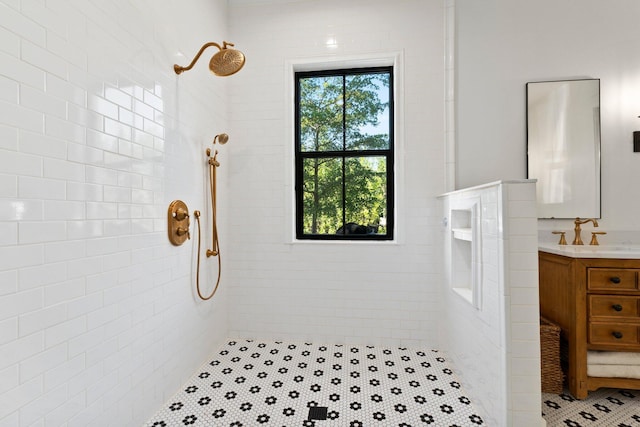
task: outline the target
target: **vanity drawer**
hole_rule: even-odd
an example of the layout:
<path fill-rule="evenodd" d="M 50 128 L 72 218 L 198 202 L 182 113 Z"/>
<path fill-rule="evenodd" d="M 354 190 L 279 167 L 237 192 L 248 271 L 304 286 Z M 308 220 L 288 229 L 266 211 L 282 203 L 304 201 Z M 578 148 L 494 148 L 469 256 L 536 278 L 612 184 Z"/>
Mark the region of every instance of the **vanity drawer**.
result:
<path fill-rule="evenodd" d="M 591 295 L 590 295 L 589 296 L 589 315 L 595 317 L 626 317 L 635 318 L 640 317 L 640 297 L 626 296 Z"/>
<path fill-rule="evenodd" d="M 588 284 L 588 290 L 637 290 L 637 275 L 635 270 L 627 269 L 588 268 L 587 274 Z"/>
<path fill-rule="evenodd" d="M 638 331 L 639 327 L 637 324 L 593 323 L 589 323 L 589 344 L 600 345 L 618 345 L 627 346 L 640 344 Z"/>

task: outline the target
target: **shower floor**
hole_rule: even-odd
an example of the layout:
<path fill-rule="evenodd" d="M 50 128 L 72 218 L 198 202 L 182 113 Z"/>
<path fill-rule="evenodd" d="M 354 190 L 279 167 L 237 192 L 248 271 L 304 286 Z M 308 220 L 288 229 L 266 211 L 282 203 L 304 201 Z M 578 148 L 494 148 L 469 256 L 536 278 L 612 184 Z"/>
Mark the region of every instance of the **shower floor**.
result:
<path fill-rule="evenodd" d="M 321 345 L 302 343 L 232 340 L 221 347 L 210 362 L 204 364 L 184 386 L 146 423 L 144 427 L 177 426 L 274 426 L 333 427 L 398 426 L 403 427 L 428 425 L 442 427 L 485 425 L 442 354 L 434 350 L 422 350 L 344 345 Z"/>

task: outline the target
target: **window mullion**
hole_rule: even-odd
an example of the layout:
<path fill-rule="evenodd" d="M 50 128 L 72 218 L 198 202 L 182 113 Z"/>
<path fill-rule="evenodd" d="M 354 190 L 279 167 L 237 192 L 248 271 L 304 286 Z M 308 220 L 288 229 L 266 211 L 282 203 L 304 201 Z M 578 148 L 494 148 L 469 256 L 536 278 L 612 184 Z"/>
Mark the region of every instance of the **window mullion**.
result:
<path fill-rule="evenodd" d="M 342 144 L 343 151 L 342 162 L 342 223 L 344 227 L 346 224 L 346 158 L 344 154 L 346 150 L 346 113 L 347 109 L 346 106 L 347 102 L 346 89 L 346 76 L 342 75 L 342 95 L 343 99 L 342 108 L 342 135 L 343 139 Z"/>

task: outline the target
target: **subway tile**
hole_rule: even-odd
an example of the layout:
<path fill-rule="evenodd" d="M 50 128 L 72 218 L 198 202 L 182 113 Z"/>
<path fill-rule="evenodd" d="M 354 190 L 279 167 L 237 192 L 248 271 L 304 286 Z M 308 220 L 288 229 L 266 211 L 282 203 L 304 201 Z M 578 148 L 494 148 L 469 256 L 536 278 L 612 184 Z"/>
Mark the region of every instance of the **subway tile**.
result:
<path fill-rule="evenodd" d="M 44 306 L 46 307 L 75 299 L 85 295 L 86 289 L 85 278 L 78 278 L 50 285 L 49 285 L 44 288 Z"/>
<path fill-rule="evenodd" d="M 74 357 L 81 353 L 86 353 L 86 351 L 104 342 L 105 335 L 105 331 L 104 327 L 100 327 L 88 331 L 71 339 L 68 341 L 69 351 L 69 357 Z M 83 383 L 81 388 L 75 391 L 80 391 L 88 386 L 89 384 Z M 73 378 L 69 385 L 77 379 Z M 80 378 L 78 382 L 83 382 Z M 102 367 L 98 365 L 102 371 Z"/>
<path fill-rule="evenodd" d="M 0 246 L 16 245 L 18 242 L 18 224 L 15 222 L 0 222 Z"/>
<path fill-rule="evenodd" d="M 45 200 L 49 199 L 58 200 L 62 200 L 66 198 L 66 186 L 64 181 L 53 179 L 35 177 L 19 176 L 18 185 L 18 194 L 20 198 L 31 199 L 41 199 Z"/>
<path fill-rule="evenodd" d="M 0 371 L 23 360 L 41 352 L 44 348 L 43 333 L 35 333 L 0 346 Z M 0 398 L 0 402 L 2 402 L 2 398 Z"/>
<path fill-rule="evenodd" d="M 0 124 L 0 149 L 3 149 L 13 151 L 18 151 L 18 129 L 14 127 Z"/>
<path fill-rule="evenodd" d="M 67 314 L 66 305 L 59 304 L 25 314 L 19 316 L 19 333 L 21 337 L 40 331 L 66 320 Z"/>
<path fill-rule="evenodd" d="M 86 179 L 88 183 L 108 185 L 117 185 L 117 171 L 107 168 L 90 166 L 86 166 Z"/>
<path fill-rule="evenodd" d="M 47 38 L 47 48 L 51 53 L 60 57 L 65 60 L 65 62 L 82 70 L 87 70 L 87 52 L 76 44 L 74 43 L 72 38 L 67 37 L 66 27 L 64 34 L 54 34 L 48 33 Z M 69 81 L 73 81 L 71 73 L 69 73 Z M 78 23 L 74 21 L 74 25 L 73 27 Z M 77 103 L 83 105 L 85 104 Z"/>
<path fill-rule="evenodd" d="M 25 290 L 30 289 L 66 280 L 67 270 L 66 263 L 62 262 L 61 263 L 45 264 L 21 269 L 19 275 L 19 290 Z"/>
<path fill-rule="evenodd" d="M 67 158 L 69 161 L 86 164 L 93 165 L 99 165 L 103 164 L 104 154 L 103 150 L 84 145 L 79 144 L 75 144 L 69 143 L 67 146 Z"/>
<path fill-rule="evenodd" d="M 0 427 L 14 427 L 19 425 L 19 412 L 17 409 L 16 411 L 5 417 L 0 419 Z"/>
<path fill-rule="evenodd" d="M 104 226 L 103 221 L 97 220 L 84 220 L 80 221 L 67 221 L 67 239 L 71 240 L 80 239 L 100 237 L 104 235 Z"/>
<path fill-rule="evenodd" d="M 132 100 L 131 95 L 123 91 L 118 88 L 106 86 L 105 89 L 105 98 L 110 101 L 130 111 L 132 107 Z"/>
<path fill-rule="evenodd" d="M 118 284 L 118 271 L 106 271 L 98 274 L 87 276 L 86 281 L 86 290 L 87 294 L 105 290 L 114 286 Z"/>
<path fill-rule="evenodd" d="M 524 218 L 520 217 L 518 218 L 509 218 L 508 223 L 509 230 L 512 236 L 521 235 L 535 235 L 537 232 L 537 218 L 533 217 Z"/>
<path fill-rule="evenodd" d="M 18 386 L 19 382 L 19 376 L 18 365 L 16 364 L 0 371 L 0 395 Z"/>
<path fill-rule="evenodd" d="M 63 404 L 68 399 L 67 388 L 66 386 L 62 386 L 45 394 L 20 408 L 21 423 L 25 425 L 33 426 L 33 423 L 39 420 L 42 422 L 44 416 L 54 409 Z"/>
<path fill-rule="evenodd" d="M 538 267 L 538 260 L 536 252 L 510 252 L 508 255 L 511 270 L 531 270 L 535 271 Z"/>
<path fill-rule="evenodd" d="M 116 337 L 112 339 L 104 341 L 92 348 L 87 350 L 86 355 L 86 362 L 87 366 L 91 366 L 98 363 L 102 362 L 106 358 L 113 355 L 117 352 L 118 348 L 118 341 Z M 114 375 L 115 376 L 107 376 L 104 378 L 110 377 L 114 377 L 114 379 L 117 383 L 118 377 Z M 87 393 L 91 393 L 92 388 L 89 388 Z"/>
<path fill-rule="evenodd" d="M 66 223 L 63 221 L 51 221 L 47 222 L 23 222 L 19 224 L 19 244 L 28 244 L 39 243 L 62 240 L 66 239 Z"/>
<path fill-rule="evenodd" d="M 131 296 L 132 288 L 131 284 L 127 282 L 127 284 L 115 286 L 112 286 L 104 291 L 104 301 L 105 305 L 117 304 L 121 301 L 125 300 Z M 110 328 L 116 328 L 119 322 L 111 322 L 110 327 L 107 327 L 107 334 L 109 334 Z"/>
<path fill-rule="evenodd" d="M 3 65 L 3 69 L 2 74 L 11 79 L 31 86 L 38 89 L 43 90 L 45 82 L 45 74 L 43 70 L 37 68 L 32 65 L 25 62 L 14 56 L 1 52 L 0 53 L 0 61 Z"/>
<path fill-rule="evenodd" d="M 23 406 L 37 398 L 42 394 L 42 379 L 38 377 L 21 384 L 17 387 L 5 393 L 0 395 L 0 420 L 6 417 Z M 0 7 L 2 7 L 1 2 Z"/>
<path fill-rule="evenodd" d="M 21 131 L 19 139 L 19 151 L 24 153 L 37 155 L 47 158 L 65 159 L 67 148 L 65 141 L 49 137 L 40 133 L 36 133 Z"/>
<path fill-rule="evenodd" d="M 6 53 L 13 57 L 18 58 L 20 55 L 20 39 L 17 34 L 12 32 L 0 25 L 0 52 Z"/>
<path fill-rule="evenodd" d="M 87 219 L 91 220 L 100 219 L 113 219 L 118 217 L 117 203 L 101 202 L 86 202 L 86 209 Z"/>
<path fill-rule="evenodd" d="M 60 179 L 69 181 L 84 182 L 85 176 L 85 166 L 77 163 L 64 160 L 52 159 L 44 158 L 43 175 L 46 178 Z"/>
<path fill-rule="evenodd" d="M 104 220 L 104 236 L 119 236 L 131 234 L 131 220 L 125 219 L 120 219 L 116 220 Z"/>
<path fill-rule="evenodd" d="M 71 241 L 67 241 L 47 243 L 45 246 L 45 263 L 52 263 L 86 257 L 86 241 L 82 240 L 73 240 Z"/>
<path fill-rule="evenodd" d="M 8 271 L 0 271 L 0 296 L 11 294 L 17 292 L 18 274 L 17 270 L 10 270 Z"/>
<path fill-rule="evenodd" d="M 75 201 L 66 201 L 48 200 L 44 202 L 44 220 L 79 220 L 86 219 L 85 210 L 85 205 L 83 202 Z"/>
<path fill-rule="evenodd" d="M 86 322 L 86 316 L 73 317 L 66 321 L 47 328 L 44 332 L 45 342 L 45 347 L 50 348 L 59 345 L 66 345 L 68 341 L 80 336 L 87 331 Z M 71 353 L 68 357 L 72 357 Z"/>
<path fill-rule="evenodd" d="M 162 112 L 164 109 L 164 104 L 161 97 L 159 97 L 152 93 L 148 91 L 144 91 L 144 103 L 150 106 L 156 110 Z"/>
<path fill-rule="evenodd" d="M 54 74 L 61 78 L 66 79 L 67 77 L 67 64 L 63 59 L 40 46 L 23 40 L 21 52 L 21 58 L 26 62 L 49 73 Z"/>
<path fill-rule="evenodd" d="M 17 34 L 24 39 L 31 40 L 41 46 L 44 46 L 46 37 L 46 32 L 45 28 L 22 14 L 3 3 L 4 4 L 0 4 L 0 26 L 8 29 Z"/>
<path fill-rule="evenodd" d="M 116 319 L 117 317 L 117 305 L 110 305 L 105 307 L 95 310 L 87 314 L 87 329 L 90 330 L 95 329 L 108 323 Z"/>
<path fill-rule="evenodd" d="M 77 259 L 67 261 L 68 269 L 68 275 L 69 279 L 99 273 L 102 269 L 102 257 L 85 257 L 87 258 Z"/>
<path fill-rule="evenodd" d="M 104 157 L 104 166 L 113 170 L 117 173 L 121 171 L 127 171 L 131 170 L 132 159 L 126 156 L 119 154 L 109 152 L 105 152 Z"/>
<path fill-rule="evenodd" d="M 47 94 L 59 99 L 75 104 L 81 107 L 87 106 L 87 91 L 83 88 L 74 84 L 71 82 L 52 74 L 47 73 L 45 76 L 46 87 Z"/>
<path fill-rule="evenodd" d="M 143 130 L 148 133 L 156 137 L 160 138 L 164 138 L 165 134 L 164 131 L 164 127 L 160 124 L 153 121 L 145 118 L 144 123 Z"/>
<path fill-rule="evenodd" d="M 67 360 L 64 362 L 46 371 L 44 375 L 44 391 L 47 392 L 65 383 L 70 379 L 81 373 L 85 368 L 85 354 L 83 353 Z"/>
<path fill-rule="evenodd" d="M 517 218 L 536 218 L 536 214 L 537 210 L 536 203 L 535 199 L 533 200 L 528 200 L 520 201 L 522 200 L 510 201 L 507 202 L 507 207 L 509 211 L 509 216 Z"/>
<path fill-rule="evenodd" d="M 43 161 L 41 157 L 28 154 L 19 153 L 10 151 L 0 150 L 0 173 L 22 176 L 41 176 L 43 169 Z"/>
<path fill-rule="evenodd" d="M 107 254 L 114 253 L 119 251 L 118 239 L 114 237 L 107 237 L 109 238 L 92 239 L 86 242 L 87 246 L 87 255 L 89 256 L 102 255 Z"/>
<path fill-rule="evenodd" d="M 138 128 L 133 130 L 132 135 L 132 141 L 145 147 L 154 148 L 154 139 L 153 135 L 145 132 L 142 129 Z"/>
<path fill-rule="evenodd" d="M 135 174 L 127 172 L 118 172 L 118 185 L 121 187 L 125 187 L 128 189 L 132 187 L 135 188 L 142 188 L 142 176 Z"/>
<path fill-rule="evenodd" d="M 117 137 L 101 132 L 97 132 L 92 130 L 87 130 L 87 145 L 93 147 L 98 148 L 102 150 L 114 152 L 118 152 L 118 141 Z"/>
<path fill-rule="evenodd" d="M 52 347 L 32 357 L 20 361 L 19 367 L 20 373 L 20 379 L 22 383 L 42 374 L 46 371 L 55 367 L 67 361 L 67 347 L 66 343 L 62 343 L 56 346 Z"/>
<path fill-rule="evenodd" d="M 99 201 L 103 200 L 103 186 L 98 184 L 71 182 L 66 182 L 67 200 L 76 201 Z M 94 171 L 92 174 L 93 179 L 97 179 Z M 88 176 L 90 174 L 86 171 Z"/>
<path fill-rule="evenodd" d="M 115 104 L 101 97 L 94 94 L 88 94 L 88 100 L 87 104 L 89 109 L 103 116 L 116 120 L 118 119 L 118 106 Z"/>
<path fill-rule="evenodd" d="M 0 270 L 22 268 L 42 264 L 44 257 L 42 245 L 17 245 L 19 246 L 0 247 Z"/>
<path fill-rule="evenodd" d="M 18 319 L 14 317 L 0 322 L 0 346 L 14 340 L 18 339 Z"/>
<path fill-rule="evenodd" d="M 87 132 L 91 130 L 102 132 L 104 128 L 103 123 L 103 116 L 87 108 L 70 103 L 67 103 L 67 118 L 70 122 L 80 126 L 84 126 L 87 128 Z"/>
<path fill-rule="evenodd" d="M 104 255 L 102 259 L 103 265 L 103 270 L 106 271 L 121 269 L 127 266 L 131 265 L 131 255 L 129 251 L 123 251 L 121 252 Z"/>
<path fill-rule="evenodd" d="M 23 84 L 20 88 L 20 105 L 29 109 L 62 119 L 66 119 L 66 105 L 65 101 L 50 95 L 43 91 Z"/>
<path fill-rule="evenodd" d="M 45 425 L 64 425 L 66 422 L 85 408 L 86 397 L 84 391 L 68 398 L 64 403 L 53 410 L 47 413 L 44 419 L 45 421 Z"/>
<path fill-rule="evenodd" d="M 7 198 L 17 198 L 17 177 L 10 175 L 4 175 L 0 174 L 0 197 Z"/>
<path fill-rule="evenodd" d="M 56 138 L 64 140 L 71 145 L 70 143 L 85 144 L 86 142 L 86 133 L 85 128 L 70 121 L 52 116 L 45 116 L 45 131 L 46 135 Z"/>
<path fill-rule="evenodd" d="M 131 140 L 131 127 L 117 120 L 113 120 L 109 118 L 104 118 L 104 132 L 109 135 L 126 140 Z M 119 152 L 119 148 L 115 152 Z"/>
<path fill-rule="evenodd" d="M 0 76 L 0 99 L 9 103 L 17 104 L 19 99 L 18 96 L 19 91 L 18 90 L 19 86 L 17 82 L 1 75 Z"/>

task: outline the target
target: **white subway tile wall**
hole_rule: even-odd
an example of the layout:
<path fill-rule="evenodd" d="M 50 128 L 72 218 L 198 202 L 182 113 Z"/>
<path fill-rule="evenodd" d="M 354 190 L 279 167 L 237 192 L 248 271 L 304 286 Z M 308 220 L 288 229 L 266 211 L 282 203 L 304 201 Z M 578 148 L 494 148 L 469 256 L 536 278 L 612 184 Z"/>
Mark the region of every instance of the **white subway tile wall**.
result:
<path fill-rule="evenodd" d="M 489 425 L 538 427 L 543 423 L 538 403 L 541 399 L 540 384 L 539 306 L 538 299 L 537 232 L 535 202 L 535 184 L 531 182 L 511 182 L 507 181 L 453 192 L 444 197 L 444 213 L 448 215 L 448 206 L 455 201 L 480 197 L 482 217 L 481 221 L 482 305 L 478 310 L 449 289 L 449 284 L 444 283 L 442 303 L 444 307 L 440 343 L 456 367 L 469 394 L 474 397 Z"/>
<path fill-rule="evenodd" d="M 177 249 L 166 240 L 166 207 L 175 198 L 185 199 L 191 209 L 207 210 L 203 178 L 205 146 L 227 125 L 226 82 L 208 75 L 205 65 L 179 77 L 172 72 L 173 62 L 188 63 L 199 47 L 208 40 L 226 38 L 226 1 L 192 1 L 188 5 L 126 0 L 105 3 L 74 0 L 0 0 L 0 227 L 0 426 L 141 426 L 228 334 L 226 292 L 224 288 L 213 302 L 201 303 L 194 295 L 192 240 Z M 202 280 L 209 284 L 213 271 L 211 264 L 203 269 Z"/>
<path fill-rule="evenodd" d="M 435 197 L 444 191 L 444 71 L 443 67 L 444 7 L 441 1 L 404 1 L 400 7 L 392 1 L 328 1 L 237 3 L 230 6 L 230 25 L 235 43 L 248 55 L 245 69 L 234 78 L 231 91 L 233 134 L 228 160 L 231 170 L 229 234 L 234 238 L 225 244 L 230 248 L 226 261 L 231 288 L 230 335 L 246 338 L 297 340 L 305 339 L 315 342 L 344 343 L 418 347 L 437 346 L 437 326 L 440 317 L 439 300 L 442 264 L 439 203 Z M 293 149 L 292 64 L 351 60 L 366 67 L 366 58 L 392 58 L 399 56 L 395 131 L 397 155 L 396 167 L 397 241 L 359 244 L 315 242 L 293 242 Z"/>

